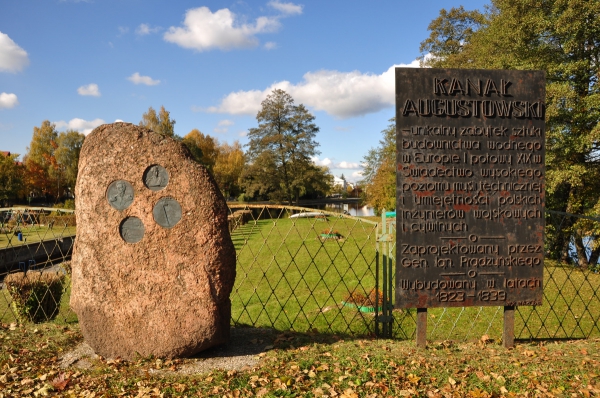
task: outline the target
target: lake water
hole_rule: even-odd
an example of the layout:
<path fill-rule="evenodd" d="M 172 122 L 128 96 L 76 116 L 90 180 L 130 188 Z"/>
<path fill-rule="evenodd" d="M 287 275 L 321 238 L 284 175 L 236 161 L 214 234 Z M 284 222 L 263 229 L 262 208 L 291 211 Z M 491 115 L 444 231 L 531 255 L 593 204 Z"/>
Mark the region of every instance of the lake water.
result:
<path fill-rule="evenodd" d="M 343 213 L 346 211 L 352 216 L 374 216 L 375 214 L 373 208 L 365 205 L 360 205 L 357 203 L 329 203 L 331 204 L 313 205 L 309 205 L 305 207 L 328 211 L 336 213 Z"/>

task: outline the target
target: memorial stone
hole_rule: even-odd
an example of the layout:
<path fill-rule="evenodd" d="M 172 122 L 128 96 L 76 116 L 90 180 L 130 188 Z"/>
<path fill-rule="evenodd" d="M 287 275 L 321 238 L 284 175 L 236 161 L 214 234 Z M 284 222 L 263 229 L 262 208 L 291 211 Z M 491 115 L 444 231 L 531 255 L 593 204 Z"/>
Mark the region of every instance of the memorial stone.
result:
<path fill-rule="evenodd" d="M 545 81 L 543 71 L 528 71 L 396 68 L 397 177 L 397 206 L 396 307 L 415 308 L 466 306 L 499 306 L 540 305 L 542 300 L 544 209 L 544 153 Z"/>
<path fill-rule="evenodd" d="M 235 278 L 235 251 L 229 234 L 226 203 L 216 184 L 205 168 L 194 161 L 186 148 L 174 139 L 128 123 L 116 123 L 100 126 L 87 136 L 81 151 L 76 192 L 77 233 L 72 262 L 72 283 L 71 306 L 77 314 L 84 338 L 98 355 L 130 359 L 136 356 L 179 357 L 192 355 L 209 347 L 227 342 L 229 338 L 231 303 L 229 298 Z"/>

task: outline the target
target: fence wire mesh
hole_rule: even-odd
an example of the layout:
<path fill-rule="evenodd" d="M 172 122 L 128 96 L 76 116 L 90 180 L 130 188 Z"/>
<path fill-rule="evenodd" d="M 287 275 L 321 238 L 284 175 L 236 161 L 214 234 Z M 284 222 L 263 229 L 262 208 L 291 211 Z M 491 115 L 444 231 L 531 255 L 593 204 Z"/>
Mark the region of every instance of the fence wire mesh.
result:
<path fill-rule="evenodd" d="M 380 301 L 375 292 L 375 265 L 376 261 L 375 238 L 377 226 L 375 222 L 328 212 L 290 206 L 260 206 L 241 205 L 230 207 L 231 235 L 237 251 L 237 276 L 232 296 L 232 322 L 236 325 L 271 327 L 281 330 L 314 331 L 329 333 L 374 334 L 374 311 Z"/>
<path fill-rule="evenodd" d="M 387 309 L 385 300 L 394 298 L 395 223 L 390 219 L 363 219 L 325 211 L 290 206 L 230 204 L 229 228 L 237 254 L 237 277 L 232 295 L 232 324 L 274 328 L 281 330 L 359 335 L 383 334 L 387 313 L 390 317 L 390 335 L 395 338 L 414 339 L 417 310 Z M 38 208 L 0 209 L 0 323 L 33 321 L 76 322 L 77 318 L 69 308 L 70 282 L 70 258 L 76 231 L 75 219 L 72 212 Z M 598 262 L 600 254 L 600 218 L 577 216 L 567 213 L 548 211 L 546 217 L 544 288 L 544 304 L 536 307 L 518 307 L 515 316 L 515 337 L 522 339 L 588 338 L 600 336 L 600 276 Z M 430 308 L 428 315 L 428 340 L 473 340 L 485 335 L 492 339 L 501 339 L 504 307 Z M 388 292 L 383 278 L 386 265 Z M 23 278 L 23 270 L 28 270 L 27 279 Z"/>
<path fill-rule="evenodd" d="M 76 232 L 75 216 L 72 210 L 41 208 L 0 208 L 0 323 L 27 322 L 44 322 L 52 320 L 58 322 L 76 322 L 76 316 L 69 308 L 70 280 L 70 259 Z"/>
<path fill-rule="evenodd" d="M 515 313 L 515 337 L 519 339 L 566 339 L 600 337 L 600 278 L 598 261 L 600 252 L 600 218 L 581 216 L 563 212 L 546 211 L 544 283 L 543 305 L 517 307 Z M 473 340 L 486 336 L 492 339 L 501 339 L 503 328 L 503 307 L 460 307 L 428 309 L 428 325 L 427 336 L 428 340 Z M 416 330 L 416 309 L 405 311 L 395 310 L 393 333 L 396 338 L 414 338 Z"/>

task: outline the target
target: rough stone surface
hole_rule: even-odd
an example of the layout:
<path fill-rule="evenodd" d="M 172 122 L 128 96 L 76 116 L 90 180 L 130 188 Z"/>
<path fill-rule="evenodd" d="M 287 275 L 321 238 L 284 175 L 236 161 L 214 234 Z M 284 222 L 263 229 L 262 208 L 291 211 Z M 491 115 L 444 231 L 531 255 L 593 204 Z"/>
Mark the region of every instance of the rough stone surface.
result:
<path fill-rule="evenodd" d="M 180 357 L 193 355 L 207 348 L 227 342 L 229 338 L 231 304 L 229 298 L 235 278 L 235 251 L 228 231 L 226 203 L 214 181 L 205 169 L 193 160 L 184 146 L 172 139 L 128 123 L 116 123 L 100 126 L 87 136 L 80 155 L 79 172 L 75 193 L 76 197 L 77 234 L 72 261 L 72 283 L 71 306 L 77 314 L 84 338 L 98 355 L 130 359 L 136 356 Z M 107 191 L 112 182 L 126 180 L 133 188 L 133 202 L 121 211 L 108 202 L 120 191 L 115 188 L 110 199 Z M 147 168 L 160 164 L 168 173 L 168 184 L 158 190 L 149 189 L 144 179 Z M 161 214 L 161 225 L 155 220 L 156 206 L 162 198 L 168 198 Z M 181 217 L 177 220 L 179 210 L 173 208 L 177 203 L 181 208 Z"/>

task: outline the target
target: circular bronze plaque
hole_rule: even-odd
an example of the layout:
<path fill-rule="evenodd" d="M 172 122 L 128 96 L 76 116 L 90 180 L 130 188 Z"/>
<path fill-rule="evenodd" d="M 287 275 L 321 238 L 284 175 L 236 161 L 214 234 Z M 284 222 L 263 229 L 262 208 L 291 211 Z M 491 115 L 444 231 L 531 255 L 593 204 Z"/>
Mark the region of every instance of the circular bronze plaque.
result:
<path fill-rule="evenodd" d="M 111 183 L 108 188 L 106 192 L 106 197 L 108 202 L 111 206 L 117 210 L 121 211 L 127 208 L 132 204 L 134 197 L 134 191 L 132 185 L 128 182 L 124 180 L 118 180 Z"/>
<path fill-rule="evenodd" d="M 148 167 L 145 171 L 143 175 L 143 180 L 146 187 L 153 191 L 158 191 L 163 189 L 167 186 L 169 178 L 169 174 L 165 168 L 159 165 L 153 165 Z"/>
<path fill-rule="evenodd" d="M 119 230 L 120 234 L 124 241 L 131 243 L 136 243 L 142 240 L 144 235 L 145 229 L 143 222 L 139 218 L 135 217 L 127 217 L 121 222 Z"/>
<path fill-rule="evenodd" d="M 180 220 L 182 216 L 182 210 L 180 204 L 174 199 L 169 197 L 165 197 L 160 199 L 156 204 L 153 209 L 153 216 L 155 221 L 161 226 L 165 228 L 171 228 L 177 224 Z"/>

